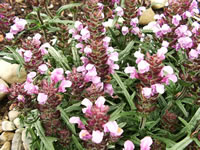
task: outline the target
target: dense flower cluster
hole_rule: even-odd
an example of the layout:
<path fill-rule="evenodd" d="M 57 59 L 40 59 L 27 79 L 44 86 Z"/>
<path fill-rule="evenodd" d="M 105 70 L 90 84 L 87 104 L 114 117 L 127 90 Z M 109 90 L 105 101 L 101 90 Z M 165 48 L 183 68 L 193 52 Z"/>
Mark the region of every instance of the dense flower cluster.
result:
<path fill-rule="evenodd" d="M 74 123 L 79 125 L 78 126 L 81 130 L 79 134 L 79 136 L 82 140 L 87 141 L 88 141 L 86 144 L 88 149 L 93 147 L 101 149 L 105 149 L 108 143 L 111 142 L 115 142 L 120 136 L 123 132 L 123 131 L 118 125 L 116 121 L 109 121 L 109 116 L 107 113 L 109 109 L 109 106 L 105 105 L 104 106 L 105 100 L 106 101 L 104 97 L 100 96 L 95 102 L 95 104 L 92 103 L 89 99 L 85 98 L 81 103 L 82 105 L 87 106 L 81 110 L 85 115 L 86 120 L 87 118 L 87 123 L 85 126 L 82 122 L 79 117 L 71 117 L 70 119 L 70 123 Z"/>

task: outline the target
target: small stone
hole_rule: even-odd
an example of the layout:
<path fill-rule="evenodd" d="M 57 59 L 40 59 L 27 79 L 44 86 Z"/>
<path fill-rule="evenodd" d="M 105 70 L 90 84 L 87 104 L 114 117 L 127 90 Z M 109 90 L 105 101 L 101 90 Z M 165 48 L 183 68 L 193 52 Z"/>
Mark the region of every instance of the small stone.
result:
<path fill-rule="evenodd" d="M 14 135 L 12 142 L 11 150 L 22 150 L 23 148 L 22 140 L 21 135 L 21 133 L 20 132 L 16 132 Z"/>
<path fill-rule="evenodd" d="M 25 0 L 16 0 L 17 3 L 21 3 Z"/>
<path fill-rule="evenodd" d="M 24 131 L 23 129 L 22 136 L 23 145 L 25 150 L 30 150 L 30 145 L 32 141 L 31 139 L 31 135 L 28 133 L 27 135 L 26 131 L 27 133 L 27 129 L 25 129 Z"/>
<path fill-rule="evenodd" d="M 16 129 L 14 123 L 10 121 L 3 121 L 2 124 L 2 130 L 5 131 L 14 131 Z"/>
<path fill-rule="evenodd" d="M 0 100 L 1 100 L 8 94 L 6 92 L 0 92 Z M 1 79 L 0 80 L 0 86 L 2 84 L 6 86 L 7 87 L 8 87 L 7 83 Z M 1 66 L 0 68 L 1 70 Z"/>
<path fill-rule="evenodd" d="M 153 9 L 161 9 L 161 8 L 165 7 L 165 6 L 168 1 L 169 0 L 151 0 L 151 4 Z"/>
<path fill-rule="evenodd" d="M 12 132 L 3 132 L 0 137 L 0 140 L 5 141 L 11 141 L 13 139 L 14 133 Z"/>
<path fill-rule="evenodd" d="M 22 127 L 20 120 L 20 118 L 16 118 L 13 122 L 18 129 Z"/>
<path fill-rule="evenodd" d="M 139 19 L 139 24 L 142 25 L 146 25 L 151 22 L 156 20 L 154 18 L 155 14 L 153 10 L 152 9 L 152 8 L 150 8 L 148 9 L 142 13 L 142 14 Z"/>
<path fill-rule="evenodd" d="M 2 127 L 2 120 L 0 120 L 0 133 L 2 133 L 3 132 Z"/>
<path fill-rule="evenodd" d="M 8 114 L 9 120 L 12 121 L 16 119 L 20 114 L 20 112 L 13 110 L 11 110 Z"/>
<path fill-rule="evenodd" d="M 27 74 L 24 68 L 20 70 L 19 75 L 18 77 L 18 73 L 20 65 L 16 64 L 12 64 L 7 62 L 3 60 L 0 60 L 0 78 L 4 80 L 5 81 L 10 84 L 17 83 L 21 83 L 25 81 L 26 79 Z"/>
<path fill-rule="evenodd" d="M 0 150 L 10 150 L 11 145 L 10 142 L 5 142 L 3 146 L 2 146 Z"/>

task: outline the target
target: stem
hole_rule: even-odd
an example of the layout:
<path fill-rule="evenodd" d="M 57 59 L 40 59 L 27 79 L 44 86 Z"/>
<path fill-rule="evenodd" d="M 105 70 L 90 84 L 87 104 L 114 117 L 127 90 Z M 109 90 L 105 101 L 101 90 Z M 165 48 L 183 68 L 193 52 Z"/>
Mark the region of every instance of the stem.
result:
<path fill-rule="evenodd" d="M 37 16 L 39 20 L 41 25 L 44 25 L 44 23 L 41 17 L 40 12 L 40 8 L 38 8 L 37 11 Z M 46 31 L 43 27 L 43 32 L 45 37 L 46 43 L 47 41 L 47 36 Z"/>
<path fill-rule="evenodd" d="M 47 14 L 52 18 L 50 19 L 53 19 L 53 15 L 51 13 L 48 8 L 48 2 L 50 1 L 46 0 L 45 1 L 45 10 Z"/>

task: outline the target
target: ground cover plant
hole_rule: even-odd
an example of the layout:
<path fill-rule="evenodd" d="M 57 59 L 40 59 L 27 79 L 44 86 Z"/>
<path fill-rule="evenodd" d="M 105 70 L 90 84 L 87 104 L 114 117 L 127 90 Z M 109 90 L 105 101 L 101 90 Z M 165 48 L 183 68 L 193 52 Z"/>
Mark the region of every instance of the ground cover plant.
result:
<path fill-rule="evenodd" d="M 200 56 L 200 25 L 197 20 L 199 11 L 197 0 L 169 0 L 166 6 L 154 16 L 155 20 L 144 27 L 139 24 L 139 17 L 152 5 L 150 1 L 144 0 L 78 0 L 70 1 L 26 0 L 26 3 L 0 3 L 0 58 L 11 63 L 16 63 L 20 65 L 18 71 L 25 69 L 27 73 L 26 81 L 12 84 L 8 87 L 0 84 L 0 91 L 7 93 L 10 105 L 22 112 L 20 119 L 23 126 L 27 128 L 27 134 L 31 135 L 32 139 L 30 150 L 62 150 L 66 149 L 73 150 L 131 150 L 136 149 L 151 150 L 198 150 L 200 146 L 200 90 L 199 86 L 200 82 Z"/>

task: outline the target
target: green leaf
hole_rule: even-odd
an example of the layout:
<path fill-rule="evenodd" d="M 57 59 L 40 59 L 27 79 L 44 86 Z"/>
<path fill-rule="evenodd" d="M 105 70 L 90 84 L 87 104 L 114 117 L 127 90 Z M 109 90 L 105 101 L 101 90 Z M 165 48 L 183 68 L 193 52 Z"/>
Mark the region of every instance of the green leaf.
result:
<path fill-rule="evenodd" d="M 124 57 L 128 56 L 134 44 L 134 41 L 133 41 L 129 42 L 129 43 L 124 50 L 119 53 L 119 61 L 123 60 L 124 58 Z"/>
<path fill-rule="evenodd" d="M 73 8 L 74 7 L 78 7 L 82 5 L 82 3 L 74 3 L 66 5 L 65 5 L 59 8 L 56 13 L 57 15 L 61 15 L 62 11 L 66 10 L 67 9 Z"/>
<path fill-rule="evenodd" d="M 55 150 L 53 144 L 54 141 L 56 141 L 56 138 L 50 137 L 46 137 L 44 131 L 43 127 L 42 126 L 40 121 L 38 120 L 34 125 L 37 131 L 37 133 L 39 136 L 46 149 L 47 150 Z"/>
<path fill-rule="evenodd" d="M 85 150 L 79 142 L 77 138 L 73 135 L 72 134 L 72 138 L 78 150 Z"/>
<path fill-rule="evenodd" d="M 64 25 L 69 24 L 74 24 L 74 21 L 68 20 L 60 20 L 59 18 L 55 18 L 53 19 L 49 19 L 47 20 L 49 24 L 50 23 L 54 23 L 57 24 L 55 23 L 66 24 Z"/>
<path fill-rule="evenodd" d="M 69 129 L 70 129 L 73 134 L 76 134 L 76 131 L 74 125 L 69 122 L 69 118 L 63 109 L 59 106 L 56 108 L 61 112 L 61 116 L 64 121 L 67 125 Z"/>
<path fill-rule="evenodd" d="M 121 104 L 120 104 L 118 108 L 118 109 L 115 110 L 110 116 L 110 121 L 113 121 L 119 118 L 122 111 L 125 105 L 125 103 Z"/>
<path fill-rule="evenodd" d="M 119 85 L 122 90 L 123 93 L 126 98 L 126 99 L 130 106 L 132 110 L 136 109 L 134 102 L 133 104 L 133 99 L 131 99 L 131 97 L 126 88 L 124 84 L 121 80 L 117 73 L 116 73 L 114 74 L 113 75 L 113 76 L 116 81 Z"/>
<path fill-rule="evenodd" d="M 187 117 L 188 117 L 189 114 L 186 110 L 184 106 L 181 102 L 180 100 L 177 100 L 175 101 L 180 110 L 182 111 L 186 118 Z"/>
<path fill-rule="evenodd" d="M 191 136 L 188 136 L 184 138 L 184 139 L 177 143 L 173 146 L 171 148 L 167 148 L 167 150 L 183 150 L 194 140 L 189 137 Z"/>

